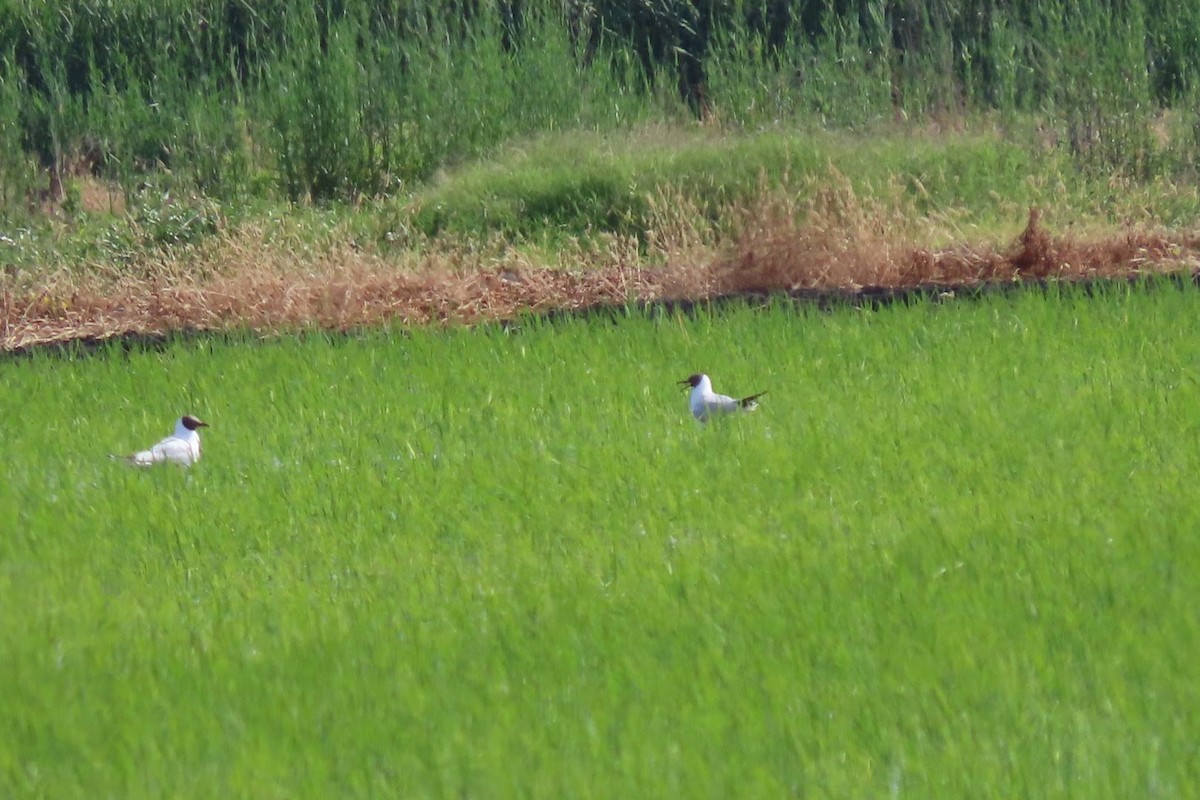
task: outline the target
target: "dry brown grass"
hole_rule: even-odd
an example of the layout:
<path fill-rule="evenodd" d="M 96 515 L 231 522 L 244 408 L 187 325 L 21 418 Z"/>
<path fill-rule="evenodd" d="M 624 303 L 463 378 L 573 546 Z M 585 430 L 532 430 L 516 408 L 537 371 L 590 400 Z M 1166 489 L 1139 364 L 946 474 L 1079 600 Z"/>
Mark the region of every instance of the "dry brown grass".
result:
<path fill-rule="evenodd" d="M 715 293 L 818 290 L 855 290 L 871 287 L 897 288 L 973 286 L 982 283 L 1021 280 L 1123 278 L 1146 272 L 1174 272 L 1196 268 L 1200 254 L 1193 239 L 1165 232 L 1130 228 L 1089 238 L 1054 236 L 1043 227 L 1038 209 L 1030 209 L 1024 230 L 1010 243 L 965 243 L 934 249 L 925 242 L 944 237 L 940 231 L 947 226 L 937 219 L 914 220 L 897 202 L 861 201 L 845 181 L 821 188 L 799 210 L 780 198 L 770 198 L 743 221 L 737 242 L 711 265 Z"/>
<path fill-rule="evenodd" d="M 417 250 L 391 255 L 337 240 L 319 247 L 247 225 L 195 249 L 165 255 L 133 272 L 88 271 L 86 278 L 64 272 L 27 286 L 2 277 L 3 313 L 0 348 L 9 351 L 47 343 L 186 330 L 250 329 L 269 333 L 306 328 L 341 330 L 390 322 L 412 325 L 466 323 L 507 318 L 522 313 L 663 300 L 704 299 L 737 293 L 851 291 L 868 288 L 955 287 L 1020 280 L 1118 278 L 1152 272 L 1196 271 L 1200 248 L 1196 240 L 1166 232 L 1128 229 L 1088 238 L 1054 235 L 1043 227 L 1037 210 L 1030 210 L 1024 231 L 1010 243 L 966 243 L 935 249 L 923 243 L 941 238 L 938 220 L 915 218 L 897 202 L 863 201 L 838 177 L 825 185 L 793 196 L 764 194 L 754 208 L 730 209 L 722 226 L 711 225 L 684 197 L 666 196 L 654 200 L 652 222 L 641 242 L 613 236 L 575 245 L 552 255 L 535 255 L 499 240 L 481 245 L 429 241 Z"/>

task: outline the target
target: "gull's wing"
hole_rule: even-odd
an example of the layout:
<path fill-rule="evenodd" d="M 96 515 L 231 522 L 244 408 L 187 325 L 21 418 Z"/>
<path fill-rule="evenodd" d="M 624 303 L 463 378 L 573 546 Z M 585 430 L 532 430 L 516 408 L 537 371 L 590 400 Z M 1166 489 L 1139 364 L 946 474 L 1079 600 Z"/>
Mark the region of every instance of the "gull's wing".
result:
<path fill-rule="evenodd" d="M 715 394 L 705 399 L 704 403 L 706 411 L 710 413 L 729 413 L 740 409 L 740 401 L 725 395 Z"/>
<path fill-rule="evenodd" d="M 761 392 L 744 398 L 738 399 L 726 395 L 714 394 L 704 399 L 703 410 L 705 417 L 715 414 L 727 414 L 743 410 L 754 410 L 758 407 L 757 399 L 767 393 Z"/>
<path fill-rule="evenodd" d="M 162 440 L 149 449 L 137 452 L 128 457 L 128 462 L 136 466 L 149 466 L 160 463 L 171 462 L 190 466 L 198 456 L 192 449 L 189 443 L 182 439 L 172 436 Z"/>

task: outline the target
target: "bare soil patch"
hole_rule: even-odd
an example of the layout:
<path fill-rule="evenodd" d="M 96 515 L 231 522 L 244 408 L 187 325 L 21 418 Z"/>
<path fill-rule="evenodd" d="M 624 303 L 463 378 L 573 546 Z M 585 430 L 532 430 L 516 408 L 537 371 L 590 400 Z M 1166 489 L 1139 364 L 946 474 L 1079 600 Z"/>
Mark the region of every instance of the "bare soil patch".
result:
<path fill-rule="evenodd" d="M 847 212 L 845 203 L 815 203 L 797 225 L 793 208 L 765 205 L 737 222 L 740 233 L 724 241 L 667 218 L 641 242 L 612 237 L 558 255 L 552 263 L 540 263 L 511 245 L 433 247 L 392 257 L 345 242 L 314 253 L 251 229 L 237 231 L 208 246 L 183 254 L 173 254 L 137 275 L 56 275 L 34 286 L 4 285 L 0 350 L 11 351 L 80 339 L 100 340 L 116 336 L 247 329 L 268 333 L 315 328 L 338 331 L 382 324 L 426 325 L 500 320 L 522 314 L 663 301 L 694 301 L 735 294 L 782 292 L 805 295 L 939 287 L 947 291 L 993 283 L 1119 279 L 1148 274 L 1193 273 L 1200 267 L 1200 240 L 1181 234 L 1133 229 L 1086 237 L 1053 234 L 1043 227 L 1038 210 L 1031 210 L 1024 231 L 1010 243 L 927 248 L 882 213 Z"/>

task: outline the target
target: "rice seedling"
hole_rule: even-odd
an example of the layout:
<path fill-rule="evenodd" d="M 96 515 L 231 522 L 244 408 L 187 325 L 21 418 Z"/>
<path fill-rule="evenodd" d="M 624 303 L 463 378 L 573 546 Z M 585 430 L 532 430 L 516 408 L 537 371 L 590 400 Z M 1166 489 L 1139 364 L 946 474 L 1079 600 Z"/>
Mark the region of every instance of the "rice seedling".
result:
<path fill-rule="evenodd" d="M 0 488 L 0 641 L 5 679 L 0 682 L 0 788 L 6 796 L 564 796 L 1127 796 L 1195 794 L 1196 687 L 1189 678 L 1200 635 L 1192 604 L 1200 585 L 1196 524 L 1197 292 L 1157 285 L 988 296 L 982 300 L 819 312 L 785 303 L 496 326 L 255 340 L 239 336 L 9 358 L 0 370 L 5 466 Z M 206 420 L 203 460 L 190 469 L 133 470 L 107 459 L 152 439 L 183 412 Z M 701 427 L 690 418 L 679 379 L 703 369 L 724 385 L 769 390 L 759 410 Z"/>

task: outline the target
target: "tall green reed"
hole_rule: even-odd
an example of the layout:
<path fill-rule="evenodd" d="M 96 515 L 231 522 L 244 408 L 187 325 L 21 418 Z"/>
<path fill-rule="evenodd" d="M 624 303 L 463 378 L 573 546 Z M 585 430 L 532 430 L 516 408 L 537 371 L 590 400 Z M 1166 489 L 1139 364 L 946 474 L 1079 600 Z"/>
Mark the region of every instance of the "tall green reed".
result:
<path fill-rule="evenodd" d="M 1190 121 L 1200 65 L 1200 12 L 1188 5 L 1141 0 L 997 4 L 992 0 L 792 5 L 750 0 L 696 3 L 605 0 L 457 3 L 284 0 L 269 5 L 137 0 L 115 5 L 92 0 L 72 0 L 56 5 L 14 1 L 0 8 L 0 135 L 8 146 L 0 164 L 1 198 L 10 208 L 46 184 L 50 173 L 91 169 L 129 189 L 147 177 L 208 195 L 335 199 L 394 192 L 516 137 L 570 128 L 613 129 L 635 120 L 674 119 L 696 114 L 733 125 L 806 124 L 858 126 L 880 120 L 917 120 L 937 115 L 999 112 L 1008 124 L 1047 127 L 1082 165 L 1146 178 L 1191 168 L 1200 152 Z M 1175 107 L 1177 128 L 1166 143 L 1152 135 L 1160 113 Z"/>

